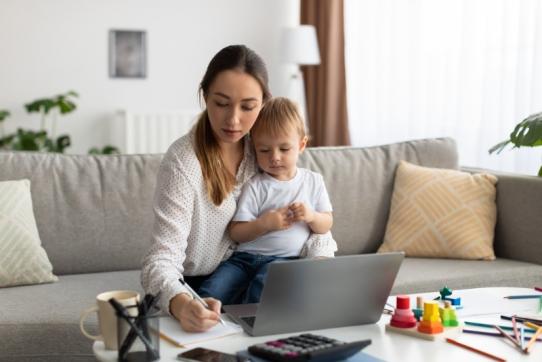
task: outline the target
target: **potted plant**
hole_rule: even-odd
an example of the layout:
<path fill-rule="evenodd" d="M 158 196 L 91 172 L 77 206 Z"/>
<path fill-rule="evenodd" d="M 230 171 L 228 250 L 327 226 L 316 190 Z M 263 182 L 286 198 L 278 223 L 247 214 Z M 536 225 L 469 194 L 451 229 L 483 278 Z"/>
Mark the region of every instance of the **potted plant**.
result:
<path fill-rule="evenodd" d="M 71 139 L 69 135 L 62 135 L 55 139 L 56 135 L 56 126 L 58 115 L 64 115 L 73 112 L 77 107 L 73 98 L 79 97 L 77 93 L 73 91 L 68 91 L 67 93 L 58 95 L 50 98 L 46 98 L 38 99 L 24 105 L 28 113 L 40 113 L 41 117 L 41 131 L 28 133 L 24 134 L 29 141 L 35 136 L 37 150 L 46 150 L 50 152 L 56 152 L 63 153 L 65 148 L 71 146 Z M 47 121 L 49 114 L 52 116 L 51 127 L 51 138 L 48 138 L 46 129 L 47 125 Z"/>
<path fill-rule="evenodd" d="M 509 139 L 501 142 L 489 149 L 490 154 L 495 152 L 498 154 L 509 144 L 514 144 L 513 148 L 542 146 L 542 112 L 533 114 L 528 117 L 515 126 L 514 130 L 511 133 Z M 542 165 L 538 172 L 538 176 L 542 177 Z"/>
<path fill-rule="evenodd" d="M 56 125 L 58 116 L 67 114 L 76 110 L 77 106 L 74 98 L 78 97 L 77 93 L 73 91 L 69 91 L 52 97 L 38 99 L 24 105 L 28 113 L 40 113 L 41 125 L 40 130 L 27 130 L 19 128 L 15 133 L 5 135 L 3 127 L 3 122 L 11 113 L 6 110 L 0 110 L 0 149 L 24 151 L 39 151 L 63 153 L 65 149 L 71 145 L 71 140 L 70 136 L 66 134 L 56 137 Z M 116 154 L 120 153 L 119 149 L 114 146 L 108 145 L 102 148 L 94 147 L 89 150 L 89 154 Z M 50 127 L 51 133 L 49 138 L 47 129 L 49 118 L 51 118 Z"/>
<path fill-rule="evenodd" d="M 6 119 L 10 116 L 10 112 L 6 110 L 0 110 L 0 140 L 2 140 L 5 136 L 5 132 L 3 127 L 3 123 L 5 119 Z M 0 146 L 1 148 L 1 143 Z"/>

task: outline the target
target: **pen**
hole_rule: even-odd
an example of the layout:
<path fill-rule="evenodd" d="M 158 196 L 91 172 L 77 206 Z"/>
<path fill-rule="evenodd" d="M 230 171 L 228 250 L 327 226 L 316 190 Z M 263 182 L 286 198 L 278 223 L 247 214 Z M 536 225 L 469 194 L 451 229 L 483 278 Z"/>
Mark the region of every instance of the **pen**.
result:
<path fill-rule="evenodd" d="M 187 288 L 187 289 L 193 297 L 195 299 L 199 301 L 203 306 L 209 310 L 211 310 L 208 304 L 191 288 L 189 284 L 185 282 L 182 278 L 179 278 L 179 280 L 184 287 Z M 224 320 L 219 315 L 219 320 L 222 325 L 226 326 L 226 324 Z"/>
<path fill-rule="evenodd" d="M 542 294 L 538 295 L 518 295 L 506 296 L 503 298 L 510 299 L 537 299 L 541 297 L 542 297 Z"/>

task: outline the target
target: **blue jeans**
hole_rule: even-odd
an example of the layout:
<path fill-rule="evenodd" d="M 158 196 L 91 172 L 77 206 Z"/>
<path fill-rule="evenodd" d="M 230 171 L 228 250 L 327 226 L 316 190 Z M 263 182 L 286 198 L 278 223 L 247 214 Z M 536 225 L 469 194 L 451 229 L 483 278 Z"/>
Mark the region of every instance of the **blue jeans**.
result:
<path fill-rule="evenodd" d="M 234 252 L 230 258 L 220 264 L 212 275 L 202 283 L 199 289 L 199 293 L 201 297 L 212 297 L 218 299 L 225 305 L 243 303 L 258 303 L 260 299 L 268 269 L 269 264 L 278 260 L 288 260 L 297 259 L 297 257 L 283 257 L 254 254 L 243 252 Z"/>

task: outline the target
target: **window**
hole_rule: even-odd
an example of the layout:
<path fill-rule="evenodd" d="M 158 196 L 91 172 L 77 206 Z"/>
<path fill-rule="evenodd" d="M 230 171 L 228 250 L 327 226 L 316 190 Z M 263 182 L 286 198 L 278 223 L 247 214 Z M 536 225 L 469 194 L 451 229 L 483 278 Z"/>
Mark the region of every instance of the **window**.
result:
<path fill-rule="evenodd" d="M 488 148 L 507 138 L 514 126 L 530 114 L 542 111 L 542 23 L 542 0 L 419 0 L 415 1 L 393 0 L 345 0 L 345 40 L 349 125 L 353 145 L 361 146 L 388 143 L 417 138 L 451 136 L 457 141 L 461 165 L 519 172 L 536 175 L 542 161 L 542 148 L 522 148 L 511 151 L 507 149 L 500 154 L 488 155 Z"/>

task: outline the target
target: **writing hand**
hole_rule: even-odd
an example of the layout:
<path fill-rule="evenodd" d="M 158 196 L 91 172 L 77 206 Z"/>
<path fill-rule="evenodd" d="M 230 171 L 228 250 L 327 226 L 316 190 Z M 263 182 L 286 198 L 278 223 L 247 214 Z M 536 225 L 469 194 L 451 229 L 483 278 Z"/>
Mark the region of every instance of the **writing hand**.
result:
<path fill-rule="evenodd" d="M 195 299 L 185 299 L 187 294 L 183 293 L 174 297 L 170 305 L 170 310 L 177 320 L 178 319 L 183 329 L 188 332 L 203 332 L 209 329 L 218 323 L 220 314 L 221 302 L 213 298 L 204 298 L 211 310 L 207 309 L 200 302 Z M 180 303 L 176 304 L 176 298 L 184 299 Z"/>

